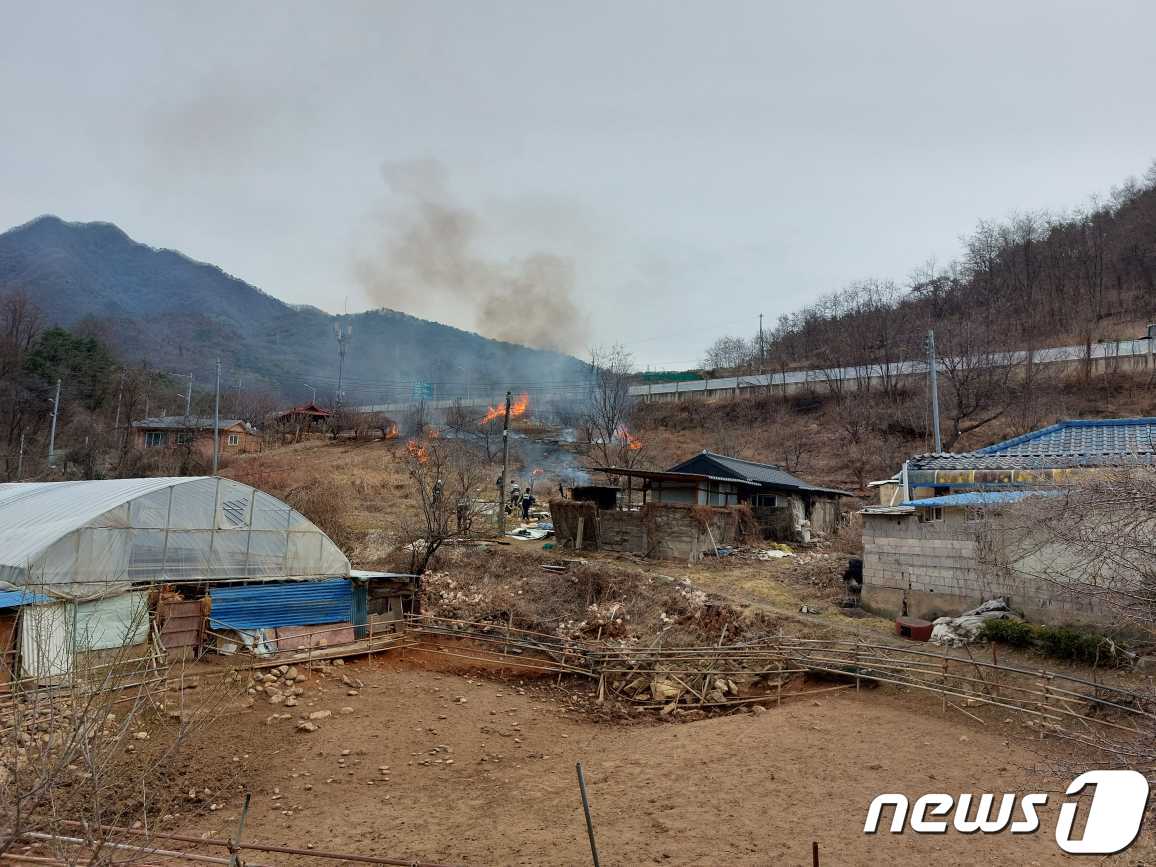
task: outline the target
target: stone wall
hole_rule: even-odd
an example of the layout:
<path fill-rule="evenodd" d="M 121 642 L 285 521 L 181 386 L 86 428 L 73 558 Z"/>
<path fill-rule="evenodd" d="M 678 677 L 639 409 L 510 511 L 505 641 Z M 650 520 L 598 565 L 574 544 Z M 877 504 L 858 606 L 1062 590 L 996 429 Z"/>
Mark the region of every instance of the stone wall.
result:
<path fill-rule="evenodd" d="M 958 614 L 994 597 L 1003 597 L 1031 621 L 1056 624 L 1079 623 L 1097 624 L 1107 620 L 1107 612 L 1087 596 L 1069 593 L 1056 584 L 1033 576 L 1049 570 L 1039 568 L 1042 551 L 1016 558 L 1008 555 L 1009 547 L 998 532 L 985 523 L 969 523 L 964 509 L 945 509 L 942 521 L 920 523 L 914 515 L 864 515 L 863 606 L 888 615 L 901 613 L 905 597 L 909 615 L 927 619 Z M 1009 568 L 994 565 L 1011 561 Z"/>
<path fill-rule="evenodd" d="M 723 546 L 734 542 L 739 521 L 739 510 L 732 507 L 711 507 L 649 503 L 636 510 L 596 510 L 590 504 L 556 498 L 550 504 L 556 539 L 560 547 L 575 548 L 578 517 L 583 517 L 583 549 L 624 552 L 662 559 L 696 561 L 716 545 Z"/>

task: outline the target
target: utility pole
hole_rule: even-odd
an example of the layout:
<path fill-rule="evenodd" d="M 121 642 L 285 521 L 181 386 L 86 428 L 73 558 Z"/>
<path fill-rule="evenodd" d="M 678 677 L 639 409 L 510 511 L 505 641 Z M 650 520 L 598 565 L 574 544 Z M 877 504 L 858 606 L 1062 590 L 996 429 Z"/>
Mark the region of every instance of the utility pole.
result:
<path fill-rule="evenodd" d="M 117 397 L 116 409 L 114 421 L 114 434 L 119 427 L 119 423 L 124 386 L 126 374 L 126 370 L 122 367 Z"/>
<path fill-rule="evenodd" d="M 352 328 L 351 324 L 343 325 L 339 322 L 335 324 L 335 331 L 339 352 L 339 371 L 335 407 L 340 408 L 343 400 L 342 387 L 344 362 L 347 349 L 346 345 L 351 336 Z"/>
<path fill-rule="evenodd" d="M 185 396 L 186 400 L 185 413 L 186 420 L 191 416 L 191 401 L 193 390 L 193 374 L 191 371 L 188 375 L 188 384 Z"/>
<path fill-rule="evenodd" d="M 759 315 L 759 326 L 758 339 L 759 349 L 760 373 L 765 364 L 765 343 L 763 325 L 763 320 L 764 316 L 761 312 Z"/>
<path fill-rule="evenodd" d="M 498 527 L 500 535 L 505 533 L 505 506 L 507 495 L 509 454 L 509 426 L 512 398 L 512 393 L 507 391 L 505 406 L 503 434 L 503 467 L 500 485 L 498 508 Z"/>
<path fill-rule="evenodd" d="M 216 362 L 216 379 L 214 413 L 213 438 L 212 467 L 212 473 L 215 477 L 218 473 L 220 448 L 219 437 L 220 382 L 221 366 L 219 357 Z"/>
<path fill-rule="evenodd" d="M 61 387 L 61 380 L 58 378 L 56 383 L 55 394 L 53 401 L 53 410 L 50 434 L 50 439 L 48 451 L 48 467 L 55 468 L 54 453 L 55 437 L 58 423 L 59 407 Z"/>
<path fill-rule="evenodd" d="M 312 396 L 311 399 L 311 403 L 316 406 L 316 388 L 312 386 L 307 383 L 303 383 L 311 392 Z M 383 399 L 383 403 L 385 402 Z"/>
<path fill-rule="evenodd" d="M 16 481 L 18 482 L 22 480 L 22 472 L 25 444 L 25 432 L 21 432 L 18 456 L 18 463 L 16 475 Z"/>
<path fill-rule="evenodd" d="M 929 388 L 934 440 L 934 450 L 937 454 L 942 451 L 937 374 L 937 361 L 934 331 L 929 329 L 927 339 Z"/>

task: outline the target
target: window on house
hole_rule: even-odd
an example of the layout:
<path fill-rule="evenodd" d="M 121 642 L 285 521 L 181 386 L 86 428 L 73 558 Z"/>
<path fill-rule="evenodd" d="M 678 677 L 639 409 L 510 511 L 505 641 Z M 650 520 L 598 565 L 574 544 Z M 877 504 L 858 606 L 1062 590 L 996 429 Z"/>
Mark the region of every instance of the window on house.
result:
<path fill-rule="evenodd" d="M 235 446 L 239 445 L 240 439 L 238 434 L 229 434 L 227 440 L 227 444 L 230 446 Z"/>
<path fill-rule="evenodd" d="M 966 511 L 966 523 L 980 523 L 984 521 L 987 516 L 986 510 L 981 506 L 969 506 Z"/>
<path fill-rule="evenodd" d="M 167 439 L 166 433 L 162 431 L 146 431 L 144 435 L 144 443 L 146 447 L 161 447 L 165 446 Z"/>
<path fill-rule="evenodd" d="M 779 496 L 772 494 L 758 494 L 753 497 L 753 505 L 757 507 L 774 508 L 778 508 L 786 505 L 785 502 L 781 502 Z"/>
<path fill-rule="evenodd" d="M 177 445 L 189 445 L 193 443 L 194 436 L 192 432 L 182 431 L 175 434 L 175 441 Z"/>
<path fill-rule="evenodd" d="M 941 522 L 943 519 L 943 507 L 929 507 L 927 508 L 921 508 L 917 510 L 918 520 L 921 523 L 926 523 Z"/>

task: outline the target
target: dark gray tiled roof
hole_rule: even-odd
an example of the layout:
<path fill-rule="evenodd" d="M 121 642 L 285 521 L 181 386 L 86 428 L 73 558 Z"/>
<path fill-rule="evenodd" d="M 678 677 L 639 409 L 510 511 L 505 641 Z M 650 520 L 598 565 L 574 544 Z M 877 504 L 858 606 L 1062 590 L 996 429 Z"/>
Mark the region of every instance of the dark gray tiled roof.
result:
<path fill-rule="evenodd" d="M 717 454 L 705 450 L 699 454 L 671 468 L 668 472 L 698 472 L 710 475 L 741 479 L 766 486 L 851 497 L 855 495 L 846 491 L 814 485 L 791 474 L 778 465 L 759 463 Z"/>
<path fill-rule="evenodd" d="M 968 453 L 936 453 L 916 456 L 909 461 L 909 469 L 1037 469 L 1105 466 L 1150 465 L 1156 462 L 1156 417 L 1100 420 L 1069 420 Z"/>
<path fill-rule="evenodd" d="M 134 428 L 158 430 L 188 430 L 193 429 L 200 430 L 207 429 L 211 430 L 214 426 L 214 421 L 212 417 L 186 416 L 166 416 L 142 419 L 131 423 Z M 251 426 L 243 420 L 222 418 L 217 422 L 220 429 L 241 425 L 245 426 L 247 430 L 252 431 Z"/>

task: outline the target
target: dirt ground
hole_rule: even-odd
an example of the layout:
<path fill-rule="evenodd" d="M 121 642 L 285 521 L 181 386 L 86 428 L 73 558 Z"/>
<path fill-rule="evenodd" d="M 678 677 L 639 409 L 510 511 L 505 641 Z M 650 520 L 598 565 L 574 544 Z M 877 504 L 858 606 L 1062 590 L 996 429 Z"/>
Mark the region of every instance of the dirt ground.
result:
<path fill-rule="evenodd" d="M 197 761 L 235 767 L 254 793 L 245 836 L 252 841 L 470 865 L 578 865 L 590 863 L 574 763 L 584 764 L 602 864 L 700 865 L 810 864 L 812 841 L 818 841 L 824 866 L 934 861 L 938 865 L 1058 863 L 1065 858 L 1052 840 L 1058 797 L 1041 811 L 1041 831 L 1033 835 L 864 835 L 863 826 L 869 801 L 881 792 L 933 793 L 1050 791 L 1021 732 L 1011 725 L 981 726 L 959 715 L 942 717 L 935 701 L 881 691 L 831 691 L 783 702 L 783 707 L 675 724 L 648 715 L 633 725 L 595 722 L 586 711 L 587 686 L 444 672 L 441 659 L 411 653 L 408 661 L 391 658 L 333 668 L 330 677 L 311 676 L 297 712 L 332 711 L 315 733 L 298 732 L 295 719 L 265 721 L 277 708 L 263 703 L 221 719 L 194 747 Z M 177 820 L 183 830 L 226 838 L 235 827 L 240 796 L 218 793 L 218 811 Z M 355 695 L 334 676 L 342 672 L 365 683 Z M 333 863 L 274 855 L 276 864 Z M 1142 863 L 1134 852 L 1123 863 Z"/>

